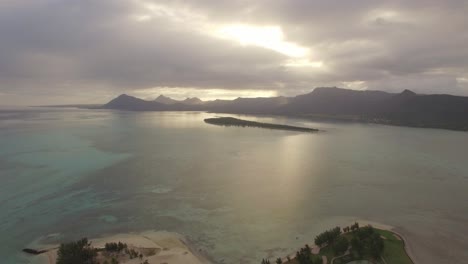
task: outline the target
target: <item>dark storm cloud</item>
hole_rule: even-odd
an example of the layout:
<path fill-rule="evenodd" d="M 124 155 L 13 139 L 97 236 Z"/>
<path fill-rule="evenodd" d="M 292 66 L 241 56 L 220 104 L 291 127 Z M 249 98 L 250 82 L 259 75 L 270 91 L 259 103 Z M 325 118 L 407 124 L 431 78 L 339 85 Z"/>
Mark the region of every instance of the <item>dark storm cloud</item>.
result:
<path fill-rule="evenodd" d="M 419 92 L 468 94 L 467 80 L 468 76 L 468 23 L 465 15 L 468 10 L 466 1 L 314 1 L 272 1 L 268 0 L 248 1 L 165 1 L 57 0 L 13 1 L 0 2 L 0 103 L 43 102 L 50 100 L 80 101 L 85 102 L 113 96 L 118 93 L 154 87 L 193 87 L 203 89 L 230 89 L 277 90 L 279 94 L 291 95 L 307 91 L 316 86 L 332 85 L 363 89 L 383 89 L 394 91 L 413 89 Z M 324 63 L 322 68 L 284 66 L 291 58 L 273 50 L 253 45 L 242 46 L 235 41 L 213 35 L 213 27 L 240 23 L 253 26 L 280 26 L 283 32 L 285 40 L 311 50 L 305 59 Z M 148 8 L 152 3 L 156 10 Z"/>

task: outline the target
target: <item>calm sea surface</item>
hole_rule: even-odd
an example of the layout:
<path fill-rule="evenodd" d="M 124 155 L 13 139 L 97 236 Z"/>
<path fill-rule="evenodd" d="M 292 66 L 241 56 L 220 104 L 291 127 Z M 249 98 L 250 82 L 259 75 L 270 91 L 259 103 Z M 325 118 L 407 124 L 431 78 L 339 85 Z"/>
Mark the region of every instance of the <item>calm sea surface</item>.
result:
<path fill-rule="evenodd" d="M 409 239 L 409 246 L 420 263 L 468 263 L 468 133 L 433 129 L 423 129 L 347 123 L 320 123 L 294 119 L 252 116 L 247 119 L 320 128 L 326 132 L 312 134 L 251 128 L 226 128 L 205 124 L 202 119 L 220 115 L 194 112 L 156 112 L 140 113 L 111 111 L 32 108 L 0 112 L 0 259 L 6 263 L 29 263 L 20 250 L 35 240 L 48 235 L 50 241 L 92 237 L 121 232 L 141 231 L 150 229 L 173 231 L 182 234 L 220 263 L 258 263 L 261 258 L 287 255 L 306 243 L 311 243 L 315 235 L 322 230 L 361 219 L 378 222 L 394 226 Z"/>

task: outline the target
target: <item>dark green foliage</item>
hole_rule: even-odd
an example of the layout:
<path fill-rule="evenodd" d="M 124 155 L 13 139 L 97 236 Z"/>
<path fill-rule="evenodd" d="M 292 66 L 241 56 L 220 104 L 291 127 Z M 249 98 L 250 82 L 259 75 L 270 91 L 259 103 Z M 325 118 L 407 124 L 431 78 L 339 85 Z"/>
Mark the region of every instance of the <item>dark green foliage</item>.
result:
<path fill-rule="evenodd" d="M 350 227 L 351 231 L 354 231 L 359 229 L 359 225 L 356 221 L 355 224 L 351 225 Z"/>
<path fill-rule="evenodd" d="M 374 229 L 374 228 L 370 226 L 365 226 L 367 227 L 362 227 L 358 229 L 353 232 L 353 237 L 351 241 L 352 250 L 359 256 L 364 256 L 362 255 L 367 254 L 375 258 L 379 258 L 382 253 L 384 248 L 384 244 L 383 240 L 380 236 Z"/>
<path fill-rule="evenodd" d="M 305 247 L 300 249 L 300 251 L 296 252 L 296 259 L 299 263 L 300 264 L 320 264 L 322 263 L 322 259 L 320 257 L 313 255 L 312 256 L 311 249 L 306 243 Z"/>
<path fill-rule="evenodd" d="M 359 229 L 355 231 L 355 235 L 361 240 L 364 240 L 371 236 L 371 235 L 375 233 L 375 230 L 370 226 L 364 226 L 366 227 L 359 228 Z"/>
<path fill-rule="evenodd" d="M 117 243 L 113 242 L 105 244 L 105 250 L 109 252 L 120 252 L 125 249 L 127 248 L 127 244 L 123 243 L 120 242 L 120 241 Z"/>
<path fill-rule="evenodd" d="M 346 250 L 347 250 L 349 246 L 349 242 L 348 241 L 345 237 L 341 236 L 336 240 L 336 241 L 333 246 L 333 250 L 335 254 L 339 256 L 340 255 L 344 254 Z"/>
<path fill-rule="evenodd" d="M 378 233 L 373 233 L 369 239 L 369 253 L 375 258 L 379 258 L 382 253 L 384 248 L 384 244 L 383 240 Z"/>
<path fill-rule="evenodd" d="M 270 261 L 267 259 L 262 259 L 262 260 L 261 264 L 270 264 Z"/>
<path fill-rule="evenodd" d="M 91 245 L 86 238 L 81 239 L 75 242 L 65 243 L 61 244 L 58 250 L 57 257 L 57 264 L 92 264 L 96 263 L 95 260 L 97 253 L 96 249 L 92 248 Z"/>
<path fill-rule="evenodd" d="M 351 244 L 352 250 L 356 252 L 358 256 L 358 257 L 362 257 L 362 256 L 364 252 L 364 245 L 362 241 L 355 237 L 354 236 L 351 240 Z"/>
<path fill-rule="evenodd" d="M 318 235 L 315 239 L 315 244 L 319 246 L 322 246 L 326 244 L 333 244 L 337 238 L 338 238 L 341 233 L 341 231 L 340 227 L 335 227 L 335 228 L 328 230 Z"/>
<path fill-rule="evenodd" d="M 276 263 L 277 264 L 282 264 L 283 263 L 281 258 L 277 258 Z"/>
<path fill-rule="evenodd" d="M 111 264 L 118 264 L 119 262 L 114 258 L 111 259 Z"/>

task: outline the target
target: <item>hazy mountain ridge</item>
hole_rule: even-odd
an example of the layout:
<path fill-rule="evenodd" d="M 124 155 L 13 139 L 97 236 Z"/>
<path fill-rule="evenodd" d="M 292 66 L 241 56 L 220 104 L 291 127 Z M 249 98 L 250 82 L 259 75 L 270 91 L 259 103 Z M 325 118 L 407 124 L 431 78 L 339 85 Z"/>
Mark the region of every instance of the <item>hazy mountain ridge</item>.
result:
<path fill-rule="evenodd" d="M 217 100 L 204 102 L 197 98 L 188 98 L 182 101 L 178 101 L 167 97 L 162 98 L 169 104 L 160 103 L 163 100 L 147 101 L 126 95 L 121 95 L 101 107 L 103 108 L 137 111 L 205 111 L 244 114 L 271 114 L 317 118 L 345 119 L 350 120 L 408 126 L 439 128 L 468 131 L 468 97 L 439 94 L 429 95 L 420 95 L 408 90 L 397 94 L 380 91 L 360 91 L 338 88 L 319 87 L 309 93 L 292 97 L 250 98 L 239 98 L 232 100 Z"/>
<path fill-rule="evenodd" d="M 183 100 L 176 100 L 166 96 L 162 95 L 160 95 L 153 101 L 155 102 L 162 103 L 168 105 L 178 104 L 193 105 L 201 105 L 205 103 L 205 102 L 200 99 L 196 97 L 189 97 Z"/>

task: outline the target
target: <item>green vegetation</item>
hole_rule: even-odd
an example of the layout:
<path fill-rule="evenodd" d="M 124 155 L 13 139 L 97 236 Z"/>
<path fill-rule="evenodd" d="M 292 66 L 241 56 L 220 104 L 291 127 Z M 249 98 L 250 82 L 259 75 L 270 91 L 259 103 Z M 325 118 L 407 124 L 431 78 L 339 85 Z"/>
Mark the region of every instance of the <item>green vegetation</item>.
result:
<path fill-rule="evenodd" d="M 58 250 L 57 260 L 57 264 L 95 264 L 95 258 L 97 255 L 97 250 L 92 247 L 90 242 L 85 238 L 82 239 L 75 242 L 65 243 L 61 244 Z"/>
<path fill-rule="evenodd" d="M 336 241 L 333 246 L 333 251 L 337 256 L 341 255 L 345 253 L 349 246 L 349 242 L 347 238 L 343 236 L 340 236 Z"/>
<path fill-rule="evenodd" d="M 204 120 L 206 123 L 215 125 L 226 126 L 254 127 L 271 129 L 282 130 L 296 131 L 305 132 L 316 132 L 319 130 L 310 128 L 293 126 L 276 124 L 266 123 L 257 122 L 244 120 L 230 117 L 221 117 L 217 118 L 209 118 Z"/>
<path fill-rule="evenodd" d="M 132 248 L 128 248 L 127 244 L 120 242 L 116 243 L 114 242 L 106 243 L 104 249 L 99 249 L 92 247 L 90 242 L 85 238 L 84 238 L 74 242 L 62 243 L 59 248 L 57 255 L 57 264 L 100 264 L 97 261 L 98 253 L 100 258 L 105 257 L 103 264 L 117 264 L 119 263 L 118 259 L 124 257 L 125 259 L 127 254 L 129 259 L 139 258 L 142 262 L 144 255 Z M 141 264 L 148 264 L 147 259 Z"/>
<path fill-rule="evenodd" d="M 127 244 L 123 243 L 120 242 L 120 241 L 117 243 L 113 242 L 105 244 L 105 250 L 109 252 L 120 252 L 125 249 L 127 248 Z"/>
<path fill-rule="evenodd" d="M 296 253 L 296 261 L 300 264 L 321 264 L 322 262 L 322 258 L 316 255 L 312 255 L 311 250 L 311 248 L 306 244 L 304 248 L 302 248 L 297 252 Z"/>
<path fill-rule="evenodd" d="M 374 259 L 378 260 L 383 252 L 384 246 L 383 240 L 373 227 L 369 226 L 365 226 L 353 231 L 353 235 L 351 240 L 352 250 L 359 258 L 366 258 L 366 259 L 370 257 Z"/>
<path fill-rule="evenodd" d="M 319 246 L 323 246 L 327 244 L 329 245 L 333 244 L 336 239 L 340 236 L 341 232 L 341 228 L 339 227 L 335 227 L 335 228 L 328 230 L 320 234 L 315 238 L 314 243 Z"/>
<path fill-rule="evenodd" d="M 320 246 L 320 252 L 316 255 L 312 254 L 311 248 L 307 245 L 298 251 L 293 259 L 288 256 L 286 261 L 276 263 L 295 264 L 318 264 L 322 263 L 322 257 L 326 257 L 328 263 L 337 264 L 344 264 L 356 260 L 366 260 L 372 263 L 379 264 L 414 264 L 406 253 L 403 240 L 393 232 L 374 228 L 370 225 L 361 227 L 356 223 L 342 229 L 338 227 L 328 230 L 315 237 L 315 244 Z M 262 264 L 269 264 L 269 262 L 262 262 Z"/>

